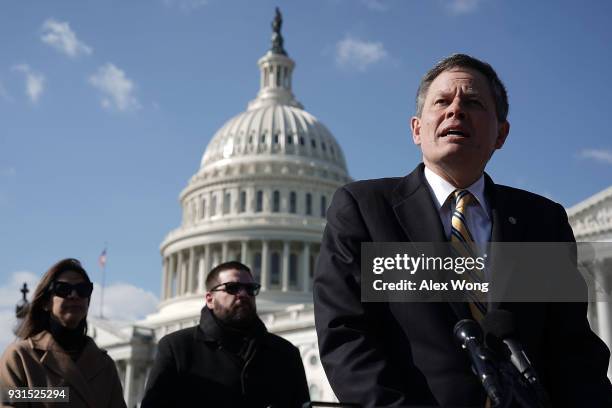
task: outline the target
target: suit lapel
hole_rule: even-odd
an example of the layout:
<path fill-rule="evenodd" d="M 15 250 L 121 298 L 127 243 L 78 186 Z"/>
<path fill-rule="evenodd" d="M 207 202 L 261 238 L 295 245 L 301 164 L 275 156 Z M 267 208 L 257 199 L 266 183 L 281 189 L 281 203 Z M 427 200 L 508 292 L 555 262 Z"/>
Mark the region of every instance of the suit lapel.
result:
<path fill-rule="evenodd" d="M 96 371 L 96 367 L 88 367 L 85 371 L 81 371 L 66 352 L 56 343 L 51 334 L 47 332 L 43 332 L 38 339 L 33 342 L 35 348 L 45 351 L 40 361 L 46 367 L 64 379 L 67 384 L 70 384 L 70 392 L 76 392 L 86 402 L 88 406 L 95 407 L 95 401 L 91 400 L 92 391 L 84 376 L 81 373 L 90 369 Z"/>
<path fill-rule="evenodd" d="M 512 195 L 502 188 L 494 184 L 489 176 L 485 173 L 485 190 L 491 209 L 491 219 L 492 225 L 491 242 L 522 242 L 525 224 L 517 214 L 518 208 L 514 203 Z M 490 249 L 491 263 L 489 267 L 491 271 L 490 279 L 493 281 L 492 286 L 492 295 L 494 299 L 502 299 L 509 280 L 512 275 L 513 266 L 516 260 L 512 257 L 505 256 L 494 247 Z M 489 307 L 492 310 L 499 308 L 501 302 L 491 302 Z M 495 273 L 503 270 L 503 273 Z"/>
<path fill-rule="evenodd" d="M 424 166 L 422 162 L 415 170 L 403 179 L 394 191 L 394 197 L 393 208 L 398 221 L 410 242 L 447 242 L 449 238 L 445 237 L 444 229 L 430 191 L 427 185 L 424 174 Z M 468 304 L 464 302 L 447 302 L 457 319 L 471 318 Z"/>

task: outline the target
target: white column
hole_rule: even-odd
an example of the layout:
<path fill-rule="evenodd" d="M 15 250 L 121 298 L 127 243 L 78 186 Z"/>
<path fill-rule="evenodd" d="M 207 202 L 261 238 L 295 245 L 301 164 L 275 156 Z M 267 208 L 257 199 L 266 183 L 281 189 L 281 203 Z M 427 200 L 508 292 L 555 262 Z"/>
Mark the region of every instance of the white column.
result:
<path fill-rule="evenodd" d="M 303 281 L 302 288 L 304 292 L 308 292 L 310 287 L 310 244 L 305 241 L 302 254 L 303 258 L 302 259 L 302 270 L 303 276 L 302 274 Z"/>
<path fill-rule="evenodd" d="M 282 266 L 281 273 L 281 277 L 282 291 L 284 292 L 288 291 L 289 287 L 289 253 L 290 246 L 289 248 L 290 243 L 288 241 L 284 241 L 283 244 Z"/>
<path fill-rule="evenodd" d="M 247 240 L 243 240 L 242 242 L 241 240 L 241 263 L 248 266 L 248 258 L 249 260 L 248 253 L 248 242 Z"/>
<path fill-rule="evenodd" d="M 184 265 L 183 256 L 183 251 L 179 249 L 178 256 L 178 262 L 177 260 L 178 266 L 177 268 L 178 272 L 178 286 L 177 295 L 181 295 L 185 292 L 186 288 L 186 273 L 183 263 Z"/>
<path fill-rule="evenodd" d="M 166 283 L 168 275 L 168 262 L 167 257 L 163 257 L 162 262 L 162 274 L 161 285 L 160 294 L 161 300 L 163 300 L 167 297 L 166 291 L 167 285 Z"/>
<path fill-rule="evenodd" d="M 597 314 L 597 330 L 600 337 L 608 347 L 612 347 L 612 332 L 610 306 L 611 305 L 607 298 L 608 295 L 609 283 L 605 274 L 603 262 L 600 260 L 594 260 L 594 273 L 596 282 L 598 282 L 602 291 L 597 296 L 596 308 Z M 608 370 L 608 377 L 612 379 L 612 365 L 609 365 Z"/>
<path fill-rule="evenodd" d="M 196 263 L 195 254 L 195 249 L 192 245 L 189 250 L 188 274 L 187 281 L 187 292 L 192 293 L 194 292 L 194 280 Z"/>
<path fill-rule="evenodd" d="M 130 360 L 126 360 L 126 368 L 124 386 L 124 399 L 128 407 L 132 407 L 134 405 L 133 396 L 133 372 L 134 372 L 133 368 L 133 364 Z"/>
<path fill-rule="evenodd" d="M 204 291 L 205 291 L 205 283 L 206 277 L 211 268 L 211 263 L 212 259 L 211 254 L 211 245 L 207 243 L 204 247 L 205 253 L 204 251 L 203 272 L 203 277 L 202 282 L 201 284 Z"/>
<path fill-rule="evenodd" d="M 169 266 L 170 264 L 167 282 L 167 289 L 168 298 L 169 298 L 175 295 L 172 292 L 172 285 L 173 281 L 176 271 L 176 254 L 170 254 L 169 259 Z"/>
<path fill-rule="evenodd" d="M 230 259 L 228 259 L 229 247 L 229 241 L 228 243 L 227 241 L 222 243 L 222 248 L 221 263 L 226 262 Z"/>
<path fill-rule="evenodd" d="M 268 241 L 262 240 L 261 263 L 261 290 L 267 290 L 269 273 L 268 272 L 268 257 L 269 259 L 268 250 L 269 250 L 268 245 Z"/>
<path fill-rule="evenodd" d="M 198 258 L 198 287 L 197 289 L 198 293 L 204 293 L 205 291 L 205 282 L 206 272 L 205 263 L 206 261 L 205 246 L 201 248 L 203 251 Z"/>

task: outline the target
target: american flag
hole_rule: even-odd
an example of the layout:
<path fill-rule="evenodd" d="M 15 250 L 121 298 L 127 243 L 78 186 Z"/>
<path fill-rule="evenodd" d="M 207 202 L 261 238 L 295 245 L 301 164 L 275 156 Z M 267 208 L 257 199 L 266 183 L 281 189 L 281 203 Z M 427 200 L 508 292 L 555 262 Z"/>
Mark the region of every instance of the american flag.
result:
<path fill-rule="evenodd" d="M 107 260 L 107 251 L 105 247 L 104 249 L 101 253 L 98 259 L 98 264 L 99 262 L 100 267 L 104 268 L 106 264 Z"/>

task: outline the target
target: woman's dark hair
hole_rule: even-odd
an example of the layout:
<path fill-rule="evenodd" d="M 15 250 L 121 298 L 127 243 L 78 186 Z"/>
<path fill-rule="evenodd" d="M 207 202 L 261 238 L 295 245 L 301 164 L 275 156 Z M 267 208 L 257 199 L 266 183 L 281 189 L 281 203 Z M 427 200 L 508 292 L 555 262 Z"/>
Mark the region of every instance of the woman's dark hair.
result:
<path fill-rule="evenodd" d="M 16 332 L 18 337 L 24 339 L 31 337 L 49 328 L 50 311 L 44 309 L 49 305 L 49 301 L 52 295 L 49 291 L 49 287 L 53 281 L 55 281 L 60 274 L 67 271 L 72 271 L 80 274 L 87 282 L 91 282 L 87 273 L 78 260 L 73 258 L 68 258 L 60 261 L 53 265 L 42 277 L 35 290 L 23 321 Z M 87 325 L 85 321 L 84 330 L 85 335 L 87 331 Z"/>

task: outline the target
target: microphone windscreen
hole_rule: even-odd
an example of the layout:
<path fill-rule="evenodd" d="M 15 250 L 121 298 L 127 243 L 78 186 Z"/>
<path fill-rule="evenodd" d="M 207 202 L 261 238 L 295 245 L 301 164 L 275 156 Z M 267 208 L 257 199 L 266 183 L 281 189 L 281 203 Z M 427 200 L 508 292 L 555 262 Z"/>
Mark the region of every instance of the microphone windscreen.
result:
<path fill-rule="evenodd" d="M 504 310 L 499 309 L 488 312 L 481 322 L 485 335 L 493 335 L 501 340 L 507 338 L 515 336 L 516 326 L 514 316 L 511 312 Z"/>

